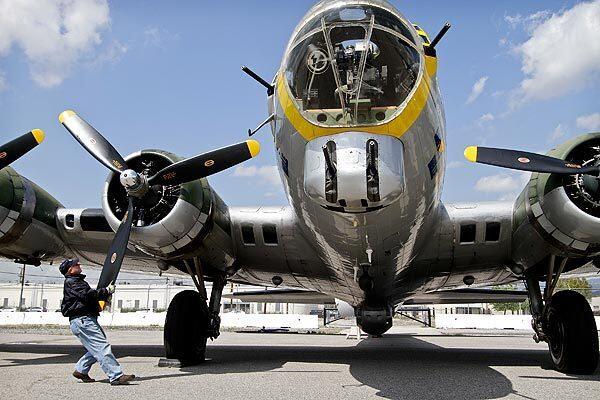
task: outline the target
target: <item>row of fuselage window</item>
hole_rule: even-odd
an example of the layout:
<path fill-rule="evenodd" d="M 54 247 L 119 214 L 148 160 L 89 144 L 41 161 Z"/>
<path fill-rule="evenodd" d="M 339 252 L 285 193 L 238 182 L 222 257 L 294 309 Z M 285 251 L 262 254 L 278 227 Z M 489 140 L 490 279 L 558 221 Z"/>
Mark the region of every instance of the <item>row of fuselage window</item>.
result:
<path fill-rule="evenodd" d="M 278 245 L 278 238 L 277 229 L 274 224 L 263 224 L 262 227 L 262 237 L 264 245 L 274 246 Z M 252 246 L 256 245 L 256 239 L 254 231 L 254 225 L 241 225 L 241 231 L 242 241 L 244 245 L 248 246 Z"/>
<path fill-rule="evenodd" d="M 459 243 L 464 244 L 475 243 L 477 234 L 477 225 L 473 223 L 471 224 L 465 224 L 460 226 L 460 234 Z M 262 225 L 262 238 L 265 245 L 278 245 L 278 238 L 276 225 L 271 224 Z M 498 242 L 500 238 L 501 226 L 501 222 L 487 222 L 485 233 L 484 242 Z M 242 241 L 244 245 L 256 245 L 256 239 L 253 225 L 241 225 L 241 231 Z"/>
<path fill-rule="evenodd" d="M 477 225 L 474 223 L 467 224 L 460 224 L 460 233 L 459 244 L 471 244 L 476 242 L 477 232 Z M 486 228 L 485 233 L 484 242 L 498 242 L 500 238 L 501 226 L 501 222 L 487 222 L 485 228 Z"/>

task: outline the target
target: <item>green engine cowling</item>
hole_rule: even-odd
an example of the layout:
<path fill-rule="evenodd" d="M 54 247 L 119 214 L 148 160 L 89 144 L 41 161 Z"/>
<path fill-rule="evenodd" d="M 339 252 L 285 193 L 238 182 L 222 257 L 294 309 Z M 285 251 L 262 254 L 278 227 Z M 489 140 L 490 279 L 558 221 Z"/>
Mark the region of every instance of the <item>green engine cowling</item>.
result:
<path fill-rule="evenodd" d="M 600 189 L 598 178 L 585 175 L 564 175 L 533 173 L 528 184 L 516 200 L 513 216 L 513 258 L 516 263 L 525 266 L 535 265 L 551 254 L 578 259 L 586 259 L 600 255 Z M 591 133 L 579 136 L 552 149 L 548 155 L 579 165 L 598 165 L 600 161 L 600 133 Z"/>
<path fill-rule="evenodd" d="M 50 261 L 65 254 L 65 248 L 57 229 L 56 210 L 62 206 L 59 202 L 34 183 L 23 177 L 10 167 L 0 170 L 0 256 L 29 264 L 38 265 L 43 261 Z"/>

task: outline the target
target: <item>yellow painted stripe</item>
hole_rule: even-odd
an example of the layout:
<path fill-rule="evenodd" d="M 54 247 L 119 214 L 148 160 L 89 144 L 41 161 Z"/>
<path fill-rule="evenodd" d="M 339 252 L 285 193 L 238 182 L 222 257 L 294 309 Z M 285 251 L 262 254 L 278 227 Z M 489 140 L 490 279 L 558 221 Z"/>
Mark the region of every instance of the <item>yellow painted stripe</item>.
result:
<path fill-rule="evenodd" d="M 436 75 L 437 72 L 438 62 L 436 57 L 425 56 L 425 64 L 427 72 L 430 78 L 431 78 Z"/>
<path fill-rule="evenodd" d="M 384 124 L 367 126 L 337 127 L 324 127 L 313 124 L 303 117 L 290 95 L 285 80 L 284 74 L 281 71 L 278 75 L 276 87 L 279 101 L 282 108 L 287 118 L 296 130 L 305 140 L 309 141 L 319 137 L 326 136 L 350 131 L 387 135 L 399 138 L 407 132 L 417 119 L 423 110 L 429 97 L 430 91 L 430 80 L 429 69 L 421 79 L 415 92 L 398 116 L 389 122 Z"/>
<path fill-rule="evenodd" d="M 45 133 L 40 129 L 33 129 L 31 132 L 35 139 L 38 144 L 40 144 L 44 141 L 45 137 Z"/>
<path fill-rule="evenodd" d="M 252 157 L 256 157 L 259 154 L 260 150 L 260 144 L 258 141 L 254 140 L 247 140 L 246 143 Z"/>
<path fill-rule="evenodd" d="M 76 114 L 74 111 L 70 110 L 65 110 L 60 114 L 58 118 L 60 123 L 62 124 L 68 118 Z"/>
<path fill-rule="evenodd" d="M 477 154 L 478 150 L 477 146 L 468 146 L 464 151 L 464 155 L 467 160 L 471 162 L 476 162 L 477 160 Z"/>

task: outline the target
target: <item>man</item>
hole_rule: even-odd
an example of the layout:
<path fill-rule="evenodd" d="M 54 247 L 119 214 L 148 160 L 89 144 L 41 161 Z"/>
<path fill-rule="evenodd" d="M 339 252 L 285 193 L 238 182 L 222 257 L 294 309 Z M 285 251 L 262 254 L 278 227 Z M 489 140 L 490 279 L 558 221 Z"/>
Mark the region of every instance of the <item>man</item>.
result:
<path fill-rule="evenodd" d="M 108 377 L 112 385 L 126 384 L 136 376 L 123 374 L 121 367 L 113 354 L 104 332 L 97 320 L 100 309 L 99 301 L 107 301 L 115 290 L 115 286 L 111 285 L 107 288 L 101 288 L 97 290 L 92 289 L 86 281 L 77 258 L 64 260 L 59 267 L 60 272 L 65 276 L 63 300 L 61 306 L 61 311 L 64 316 L 69 318 L 71 331 L 81 342 L 88 352 L 77 362 L 73 376 L 86 383 L 96 382 L 88 374 L 93 364 L 97 361 Z"/>

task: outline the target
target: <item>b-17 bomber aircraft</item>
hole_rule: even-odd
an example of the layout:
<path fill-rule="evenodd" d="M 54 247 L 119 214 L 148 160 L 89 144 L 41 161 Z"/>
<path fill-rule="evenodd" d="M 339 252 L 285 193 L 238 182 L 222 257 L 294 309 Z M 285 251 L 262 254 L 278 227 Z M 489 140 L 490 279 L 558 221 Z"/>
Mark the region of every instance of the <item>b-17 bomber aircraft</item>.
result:
<path fill-rule="evenodd" d="M 544 156 L 519 151 L 469 146 L 464 153 L 470 161 L 532 172 L 529 182 L 515 201 L 444 205 L 440 200 L 446 160 L 445 114 L 437 80 L 437 45 L 451 26 L 445 25 L 433 40 L 385 0 L 324 0 L 312 7 L 294 30 L 275 78 L 269 83 L 247 68 L 243 69 L 267 89 L 268 118 L 260 127 L 270 125 L 281 177 L 290 205 L 282 207 L 228 208 L 205 178 L 259 154 L 259 142 L 252 140 L 186 159 L 163 150 L 143 150 L 123 158 L 105 138 L 73 110 L 60 113 L 59 121 L 87 151 L 110 170 L 102 194 L 102 209 L 68 209 L 32 182 L 6 165 L 44 139 L 39 129 L 0 149 L 0 223 L 0 256 L 33 266 L 73 256 L 103 266 L 99 288 L 116 281 L 120 268 L 149 272 L 176 270 L 191 275 L 198 290 L 180 292 L 169 305 L 164 331 L 166 357 L 188 365 L 203 361 L 207 339 L 219 336 L 219 307 L 225 282 L 285 287 L 252 294 L 263 302 L 276 295 L 285 302 L 310 302 L 325 298 L 337 299 L 352 306 L 358 325 L 370 335 L 381 336 L 391 327 L 395 307 L 400 305 L 505 301 L 525 295 L 529 297 L 535 341 L 546 341 L 557 371 L 591 374 L 598 365 L 598 337 L 593 313 L 584 297 L 573 291 L 554 291 L 560 275 L 599 260 L 600 246 L 600 133 L 588 133 L 562 144 Z M 524 281 L 527 292 L 493 291 L 482 287 Z M 204 282 L 213 282 L 209 299 Z"/>

